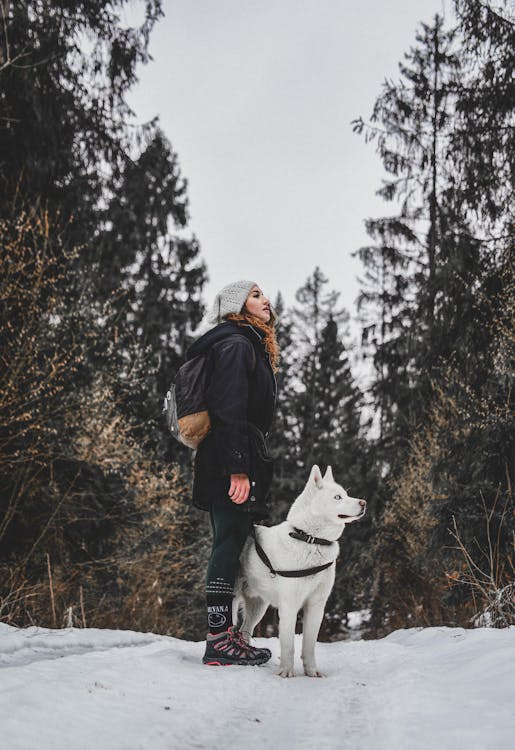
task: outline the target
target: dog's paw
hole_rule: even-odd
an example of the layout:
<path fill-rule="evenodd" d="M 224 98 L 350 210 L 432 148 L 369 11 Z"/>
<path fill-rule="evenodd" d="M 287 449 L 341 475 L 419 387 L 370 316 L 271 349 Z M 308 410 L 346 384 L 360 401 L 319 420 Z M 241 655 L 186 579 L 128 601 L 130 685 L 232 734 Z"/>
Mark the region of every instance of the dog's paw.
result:
<path fill-rule="evenodd" d="M 304 674 L 309 677 L 324 678 L 327 676 L 327 675 L 315 668 L 306 668 L 305 666 L 304 670 Z"/>
<path fill-rule="evenodd" d="M 280 668 L 276 674 L 284 678 L 290 678 L 295 676 L 295 673 L 293 668 L 281 667 Z"/>

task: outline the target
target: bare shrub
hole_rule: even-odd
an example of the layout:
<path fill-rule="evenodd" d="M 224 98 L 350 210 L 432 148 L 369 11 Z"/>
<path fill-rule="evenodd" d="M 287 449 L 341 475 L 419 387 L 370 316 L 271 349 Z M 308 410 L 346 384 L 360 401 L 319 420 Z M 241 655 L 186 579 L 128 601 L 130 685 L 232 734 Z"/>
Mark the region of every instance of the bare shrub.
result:
<path fill-rule="evenodd" d="M 483 499 L 485 530 L 485 545 L 475 538 L 471 547 L 467 548 L 454 517 L 451 534 L 456 542 L 456 549 L 464 559 L 460 569 L 446 574 L 452 585 L 461 584 L 470 589 L 474 607 L 474 613 L 470 621 L 476 626 L 505 627 L 515 624 L 515 532 L 512 531 L 511 551 L 506 554 L 501 544 L 501 532 L 508 519 L 508 515 L 513 512 L 510 501 L 511 497 L 507 495 L 501 514 L 500 523 L 493 524 L 494 516 L 500 493 L 498 490 L 493 506 L 489 509 Z"/>
<path fill-rule="evenodd" d="M 15 625 L 124 627 L 192 636 L 200 634 L 203 623 L 202 590 L 207 550 L 206 533 L 197 519 L 189 517 L 188 489 L 190 476 L 164 461 L 138 440 L 138 425 L 125 409 L 124 395 L 139 388 L 146 365 L 144 350 L 119 343 L 116 316 L 108 302 L 98 302 L 88 292 L 88 279 L 76 278 L 74 260 L 77 251 L 63 248 L 57 223 L 43 210 L 13 210 L 14 219 L 0 222 L 0 601 L 0 620 Z"/>
<path fill-rule="evenodd" d="M 379 523 L 372 548 L 367 556 L 376 572 L 372 587 L 373 625 L 375 635 L 407 624 L 416 625 L 458 624 L 469 627 L 482 612 L 496 626 L 513 618 L 513 504 L 511 481 L 513 454 L 513 413 L 512 390 L 515 341 L 515 297 L 514 270 L 508 253 L 496 279 L 497 293 L 481 303 L 489 308 L 489 348 L 478 365 L 467 372 L 452 358 L 442 367 L 440 380 L 433 382 L 433 399 L 424 421 L 412 434 L 410 449 L 401 471 L 389 483 L 391 494 Z M 481 379 L 475 377 L 480 369 Z"/>
<path fill-rule="evenodd" d="M 110 577 L 117 582 L 118 594 L 110 600 L 106 597 L 89 612 L 88 619 L 91 625 L 103 627 L 129 627 L 187 637 L 201 637 L 204 627 L 204 582 L 209 546 L 207 525 L 191 513 L 189 500 L 190 482 L 177 465 L 167 464 L 149 456 L 133 438 L 131 426 L 112 408 L 111 420 L 107 419 L 102 399 L 93 399 L 85 404 L 81 416 L 82 430 L 79 443 L 79 457 L 84 455 L 113 474 L 123 476 L 132 499 L 132 512 L 125 515 L 123 528 L 115 534 L 116 553 L 91 565 L 110 566 Z M 99 422 L 106 427 L 99 431 Z"/>

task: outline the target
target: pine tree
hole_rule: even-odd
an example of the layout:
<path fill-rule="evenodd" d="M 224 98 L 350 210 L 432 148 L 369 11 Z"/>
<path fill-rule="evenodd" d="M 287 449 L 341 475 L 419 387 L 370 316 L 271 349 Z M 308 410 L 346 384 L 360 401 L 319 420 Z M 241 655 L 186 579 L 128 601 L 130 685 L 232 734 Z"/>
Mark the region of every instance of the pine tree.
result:
<path fill-rule="evenodd" d="M 413 62 L 427 61 L 426 68 L 401 68 L 412 84 L 417 106 L 406 106 L 406 86 L 402 81 L 379 103 L 384 131 L 379 149 L 387 169 L 398 169 L 399 183 L 388 182 L 381 192 L 385 198 L 404 196 L 400 217 L 369 223 L 380 245 L 362 251 L 372 289 L 365 290 L 364 299 L 379 303 L 369 328 L 375 333 L 376 402 L 383 408 L 381 462 L 391 470 L 383 493 L 384 511 L 370 551 L 377 569 L 373 598 L 376 622 L 396 627 L 410 617 L 415 625 L 465 616 L 452 607 L 466 605 L 463 587 L 450 591 L 442 572 L 457 562 L 449 532 L 454 517 L 465 531 L 462 538 L 481 555 L 491 547 L 484 520 L 496 539 L 496 569 L 506 571 L 512 537 L 505 510 L 511 499 L 510 424 L 511 387 L 506 377 L 506 359 L 510 359 L 507 331 L 514 314 L 508 300 L 513 291 L 509 240 L 492 232 L 509 225 L 510 217 L 504 194 L 512 188 L 485 173 L 497 162 L 510 163 L 506 103 L 500 94 L 505 91 L 509 55 L 507 25 L 497 19 L 490 28 L 477 22 L 487 13 L 476 3 L 457 3 L 461 26 L 447 34 L 437 23 L 418 38 L 426 51 L 407 56 Z M 411 180 L 417 186 L 410 195 L 405 189 Z M 486 189 L 483 196 L 473 194 L 481 184 Z M 489 62 L 489 40 L 496 60 Z M 401 160 L 393 147 L 400 147 Z M 494 84 L 488 93 L 487 80 Z"/>
<path fill-rule="evenodd" d="M 306 473 L 315 462 L 323 466 L 332 465 L 335 476 L 339 476 L 341 483 L 358 493 L 362 480 L 360 463 L 358 459 L 362 446 L 360 413 L 362 405 L 362 395 L 354 380 L 343 340 L 346 332 L 342 329 L 348 319 L 348 313 L 343 309 L 338 308 L 338 293 L 333 291 L 328 293 L 323 290 L 328 281 L 317 267 L 295 296 L 301 306 L 294 309 L 296 329 L 294 336 L 298 341 L 296 361 L 297 387 L 292 402 L 297 423 L 296 428 L 298 436 L 296 461 L 297 471 Z"/>
<path fill-rule="evenodd" d="M 175 465 L 163 461 L 165 437 L 155 426 L 172 367 L 183 357 L 188 330 L 199 320 L 202 310 L 200 295 L 206 275 L 195 237 L 187 237 L 187 196 L 177 159 L 156 121 L 138 127 L 126 99 L 139 65 L 148 59 L 148 36 L 162 9 L 159 0 L 142 3 L 144 17 L 140 28 L 126 28 L 121 20 L 125 1 L 33 2 L 1 4 L 5 19 L 0 37 L 0 193 L 2 340 L 3 371 L 0 380 L 0 405 L 5 417 L 0 437 L 0 535 L 2 542 L 0 600 L 13 602 L 6 616 L 21 625 L 34 621 L 57 625 L 44 603 L 32 605 L 48 573 L 45 546 L 52 550 L 52 568 L 64 599 L 78 601 L 77 581 L 82 583 L 90 623 L 93 609 L 133 618 L 135 601 L 147 601 L 148 561 L 163 562 L 171 539 L 176 553 L 192 530 L 178 508 L 186 486 Z M 195 557 L 203 553 L 193 542 L 175 563 L 195 569 Z M 153 537 L 142 534 L 150 513 Z M 108 596 L 106 607 L 98 607 L 99 598 Z M 174 511 L 169 501 L 175 494 L 178 504 Z M 146 628 L 150 609 L 142 613 Z"/>
<path fill-rule="evenodd" d="M 455 212 L 467 215 L 479 235 L 491 248 L 509 236 L 510 227 L 505 220 L 512 220 L 515 140 L 513 114 L 515 103 L 515 82 L 513 76 L 515 60 L 515 28 L 512 4 L 509 0 L 500 0 L 494 5 L 477 0 L 455 0 L 454 5 L 462 38 L 460 53 L 466 73 L 460 79 L 457 91 L 457 105 L 450 146 L 455 167 L 454 192 Z"/>
<path fill-rule="evenodd" d="M 119 287 L 124 290 L 118 303 L 120 337 L 136 337 L 142 349 L 148 351 L 148 375 L 132 395 L 133 408 L 142 420 L 159 414 L 159 406 L 173 376 L 184 360 L 188 343 L 188 334 L 200 321 L 203 311 L 201 292 L 207 277 L 205 264 L 200 258 L 200 249 L 195 237 L 188 238 L 183 231 L 187 224 L 186 184 L 181 176 L 177 157 L 164 135 L 158 130 L 136 161 L 128 160 L 116 190 L 103 218 L 104 230 L 99 239 L 95 263 L 99 270 L 103 268 L 109 271 L 102 277 L 103 293 L 113 292 Z M 146 432 L 159 434 L 153 421 Z"/>
<path fill-rule="evenodd" d="M 274 473 L 272 489 L 271 518 L 275 523 L 283 520 L 293 499 L 297 486 L 295 466 L 295 459 L 297 442 L 295 408 L 295 369 L 294 346 L 292 335 L 293 325 L 290 312 L 286 310 L 282 295 L 279 291 L 273 306 L 277 316 L 276 327 L 276 335 L 280 353 L 279 367 L 276 373 L 277 395 L 275 412 L 269 440 L 270 450 L 274 458 Z"/>
<path fill-rule="evenodd" d="M 369 513 L 366 520 L 348 530 L 338 563 L 337 576 L 326 619 L 325 629 L 329 634 L 341 633 L 340 625 L 349 610 L 357 608 L 364 600 L 363 572 L 368 573 L 367 561 L 360 562 L 361 553 L 371 534 L 372 520 L 376 513 L 375 500 L 377 481 L 371 466 L 369 445 L 364 436 L 366 425 L 362 392 L 356 383 L 350 366 L 349 351 L 345 344 L 348 313 L 338 305 L 339 292 L 326 291 L 328 280 L 317 267 L 296 295 L 297 304 L 292 313 L 291 337 L 293 341 L 291 375 L 288 404 L 291 419 L 287 429 L 294 439 L 294 450 L 288 449 L 287 469 L 290 474 L 290 486 L 293 491 L 288 506 L 303 486 L 311 466 L 316 462 L 323 470 L 331 464 L 335 480 L 344 486 L 352 496 L 366 498 L 369 502 Z"/>
<path fill-rule="evenodd" d="M 137 65 L 147 62 L 149 34 L 162 13 L 160 0 L 143 3 L 143 19 L 139 27 L 129 28 L 122 22 L 124 0 L 88 0 L 77 5 L 52 0 L 43 7 L 37 2 L 7 4 L 5 31 L 1 41 L 4 66 L 1 70 L 0 104 L 3 116 L 0 126 L 0 214 L 10 217 L 17 204 L 44 206 L 54 224 L 60 226 L 64 245 L 82 248 L 76 259 L 75 283 L 63 285 L 60 295 L 74 308 L 85 286 L 94 285 L 98 304 L 116 308 L 118 317 L 104 316 L 105 334 L 103 350 L 86 348 L 89 359 L 82 364 L 91 381 L 103 367 L 111 367 L 106 358 L 118 358 L 121 370 L 128 358 L 147 358 L 146 376 L 128 390 L 126 406 L 141 421 L 147 440 L 155 441 L 157 433 L 154 417 L 159 416 L 161 397 L 184 353 L 188 330 L 198 322 L 203 312 L 200 297 L 206 274 L 196 238 L 185 235 L 188 219 L 186 184 L 180 172 L 177 158 L 156 120 L 138 127 L 126 97 L 137 79 Z M 117 342 L 112 353 L 110 342 Z"/>
<path fill-rule="evenodd" d="M 441 18 L 436 16 L 431 26 L 423 24 L 415 45 L 405 56 L 406 62 L 400 65 L 401 80 L 397 83 L 385 81 L 382 93 L 376 101 L 369 127 L 360 119 L 353 124 L 357 132 L 365 131 L 367 139 L 376 138 L 379 153 L 389 177 L 378 192 L 387 201 L 400 200 L 400 216 L 367 221 L 367 230 L 376 244 L 360 249 L 359 254 L 367 270 L 366 285 L 359 304 L 372 310 L 370 324 L 364 327 L 364 342 L 372 347 L 376 378 L 372 391 L 375 403 L 380 412 L 380 436 L 386 464 L 391 467 L 393 460 L 401 457 L 400 448 L 407 448 L 410 431 L 422 416 L 430 391 L 430 382 L 440 359 L 440 336 L 434 328 L 439 268 L 443 239 L 442 224 L 446 222 L 442 195 L 447 186 L 447 140 L 451 122 L 459 62 L 453 47 L 455 31 L 444 31 Z"/>
<path fill-rule="evenodd" d="M 139 3 L 145 10 L 140 28 L 128 28 L 123 25 L 120 12 L 125 4 L 124 0 L 85 0 L 79 4 L 51 0 L 43 4 L 33 0 L 24 3 L 4 3 L 6 13 L 0 43 L 4 64 L 1 71 L 0 102 L 2 117 L 0 128 L 0 201 L 2 216 L 10 216 L 10 203 L 16 193 L 23 195 L 28 204 L 40 203 L 52 214 L 58 214 L 61 225 L 73 244 L 82 245 L 90 242 L 96 233 L 98 209 L 112 178 L 121 168 L 135 138 L 128 126 L 133 116 L 125 96 L 136 80 L 136 65 L 147 62 L 149 34 L 162 13 L 160 0 Z"/>

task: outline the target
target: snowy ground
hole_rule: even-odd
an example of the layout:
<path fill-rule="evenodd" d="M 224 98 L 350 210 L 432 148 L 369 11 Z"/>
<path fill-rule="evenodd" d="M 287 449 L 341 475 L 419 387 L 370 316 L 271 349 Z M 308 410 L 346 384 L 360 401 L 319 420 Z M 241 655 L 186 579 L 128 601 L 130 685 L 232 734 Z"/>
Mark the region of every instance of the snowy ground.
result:
<path fill-rule="evenodd" d="M 506 630 L 429 628 L 397 631 L 383 640 L 317 644 L 319 667 L 328 674 L 325 680 L 304 677 L 297 662 L 298 676 L 290 680 L 277 677 L 278 640 L 266 639 L 274 654 L 272 662 L 261 667 L 206 667 L 200 664 L 204 644 L 136 632 L 87 629 L 48 630 L 37 628 L 19 630 L 0 623 L 0 747 L 11 750 L 155 750 L 206 748 L 246 750 L 277 748 L 377 750 L 513 750 L 515 746 L 515 627 Z"/>

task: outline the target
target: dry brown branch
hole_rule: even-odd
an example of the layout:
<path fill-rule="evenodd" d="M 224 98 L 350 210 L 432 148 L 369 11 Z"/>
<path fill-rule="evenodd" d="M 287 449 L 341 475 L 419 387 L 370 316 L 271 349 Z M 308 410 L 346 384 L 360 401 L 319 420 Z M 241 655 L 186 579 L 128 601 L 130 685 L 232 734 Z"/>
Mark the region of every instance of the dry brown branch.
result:
<path fill-rule="evenodd" d="M 57 627 L 57 622 L 55 606 L 54 590 L 53 589 L 52 574 L 49 554 L 46 553 L 47 566 L 48 574 L 50 595 L 51 601 L 53 621 L 54 627 Z"/>
<path fill-rule="evenodd" d="M 477 545 L 479 557 L 475 558 L 474 554 L 466 547 L 453 515 L 453 527 L 450 532 L 465 563 L 465 567 L 461 575 L 455 573 L 447 575 L 450 582 L 464 584 L 471 589 L 475 610 L 472 620 L 475 625 L 489 625 L 495 627 L 506 627 L 515 624 L 515 534 L 512 540 L 512 553 L 506 557 L 502 554 L 500 541 L 502 528 L 507 519 L 512 498 L 507 496 L 501 515 L 495 539 L 492 533 L 492 522 L 495 506 L 499 498 L 498 492 L 492 510 L 488 511 L 484 503 L 486 531 L 489 549 L 483 550 Z"/>
<path fill-rule="evenodd" d="M 0 621 L 20 626 L 31 624 L 51 627 L 72 624 L 93 627 L 121 627 L 196 637 L 202 634 L 204 570 L 209 547 L 207 528 L 188 515 L 188 477 L 137 443 L 135 427 L 120 406 L 120 379 L 132 388 L 138 385 L 142 363 L 129 356 L 123 373 L 116 367 L 94 371 L 77 386 L 77 370 L 89 342 L 109 352 L 105 341 L 112 342 L 112 329 L 100 334 L 74 327 L 82 319 L 75 308 L 63 306 L 59 290 L 66 284 L 74 256 L 59 245 L 59 232 L 44 211 L 19 212 L 12 222 L 0 222 L 4 251 L 0 258 L 0 474 L 4 488 L 0 537 L 15 549 L 8 562 L 0 557 Z M 107 302 L 97 316 L 104 320 L 109 314 Z"/>
<path fill-rule="evenodd" d="M 81 585 L 79 589 L 80 593 L 80 604 L 82 623 L 82 627 L 85 628 L 87 627 L 86 620 L 84 605 L 83 590 L 83 586 Z"/>

